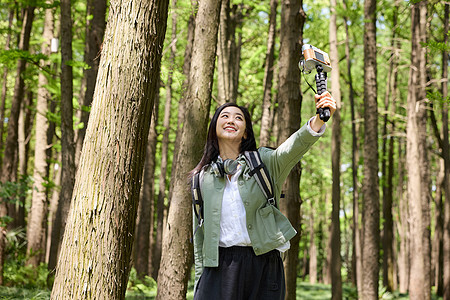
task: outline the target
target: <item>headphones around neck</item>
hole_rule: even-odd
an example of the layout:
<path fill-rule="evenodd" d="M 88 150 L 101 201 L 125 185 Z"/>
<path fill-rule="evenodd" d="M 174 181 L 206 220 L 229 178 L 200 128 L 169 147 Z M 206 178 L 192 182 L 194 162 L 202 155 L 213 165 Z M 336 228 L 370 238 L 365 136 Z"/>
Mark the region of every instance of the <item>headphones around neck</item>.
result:
<path fill-rule="evenodd" d="M 237 172 L 238 166 L 239 164 L 237 160 L 227 159 L 224 162 L 220 157 L 215 161 L 217 162 L 212 162 L 211 165 L 212 170 L 216 177 L 224 177 L 226 173 L 228 175 L 233 175 Z"/>

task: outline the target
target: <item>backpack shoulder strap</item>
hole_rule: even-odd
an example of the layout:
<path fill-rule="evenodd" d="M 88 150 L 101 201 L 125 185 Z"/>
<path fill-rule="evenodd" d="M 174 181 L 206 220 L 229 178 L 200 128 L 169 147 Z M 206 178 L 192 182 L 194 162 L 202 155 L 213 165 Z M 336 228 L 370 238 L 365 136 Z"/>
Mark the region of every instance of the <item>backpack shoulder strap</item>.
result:
<path fill-rule="evenodd" d="M 192 180 L 191 193 L 192 195 L 193 209 L 198 221 L 198 224 L 197 229 L 202 226 L 204 220 L 203 217 L 203 201 L 200 188 L 200 171 L 193 176 Z"/>
<path fill-rule="evenodd" d="M 269 205 L 273 205 L 276 206 L 276 201 L 275 201 L 273 185 L 270 175 L 267 168 L 263 162 L 258 151 L 245 151 L 244 155 L 247 162 L 250 167 L 249 175 L 252 176 L 256 175 L 255 178 L 257 182 L 264 194 L 268 201 Z"/>

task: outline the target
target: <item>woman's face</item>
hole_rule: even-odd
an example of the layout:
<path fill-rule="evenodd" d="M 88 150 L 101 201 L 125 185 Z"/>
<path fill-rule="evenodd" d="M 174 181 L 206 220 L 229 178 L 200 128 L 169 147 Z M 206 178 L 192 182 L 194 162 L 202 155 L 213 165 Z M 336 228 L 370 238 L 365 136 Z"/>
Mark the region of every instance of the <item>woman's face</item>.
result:
<path fill-rule="evenodd" d="M 243 113 L 238 107 L 230 106 L 223 109 L 219 115 L 217 122 L 216 131 L 217 137 L 220 143 L 222 141 L 236 142 L 240 143 L 243 137 L 246 138 L 246 134 L 245 132 L 246 128 L 246 124 Z"/>

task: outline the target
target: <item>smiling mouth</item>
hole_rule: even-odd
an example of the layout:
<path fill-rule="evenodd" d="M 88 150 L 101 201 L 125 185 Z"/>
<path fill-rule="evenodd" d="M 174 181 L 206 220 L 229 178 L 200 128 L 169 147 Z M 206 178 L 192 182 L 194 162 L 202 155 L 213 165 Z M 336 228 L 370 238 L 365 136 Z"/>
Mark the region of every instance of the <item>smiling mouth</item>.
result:
<path fill-rule="evenodd" d="M 229 131 L 231 130 L 234 131 L 237 131 L 237 129 L 233 127 L 228 126 L 223 129 Z"/>

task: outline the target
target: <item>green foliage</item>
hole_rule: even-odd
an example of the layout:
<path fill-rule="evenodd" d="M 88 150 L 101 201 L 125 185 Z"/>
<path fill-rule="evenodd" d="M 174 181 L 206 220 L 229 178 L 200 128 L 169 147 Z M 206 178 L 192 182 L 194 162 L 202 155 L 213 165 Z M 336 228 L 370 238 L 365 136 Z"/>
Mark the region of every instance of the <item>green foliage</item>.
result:
<path fill-rule="evenodd" d="M 6 236 L 6 256 L 7 258 L 4 267 L 4 281 L 6 286 L 19 286 L 32 289 L 37 288 L 43 290 L 47 289 L 47 279 L 49 271 L 46 264 L 42 263 L 37 268 L 26 264 L 28 258 L 26 255 L 26 233 L 24 228 L 18 228 L 17 229 L 9 230 Z"/>
<path fill-rule="evenodd" d="M 146 275 L 143 279 L 139 279 L 137 275 L 136 269 L 132 268 L 130 274 L 127 289 L 127 299 L 140 299 L 154 297 L 156 296 L 156 289 L 157 285 L 154 279 Z"/>
<path fill-rule="evenodd" d="M 0 182 L 0 200 L 5 202 L 14 204 L 19 203 L 19 205 L 23 205 L 23 203 L 20 203 L 20 197 L 25 196 L 31 188 L 32 182 L 32 176 L 22 175 L 18 181 L 14 182 L 10 182 L 8 181 L 4 183 Z M 0 227 L 4 227 L 13 220 L 8 216 L 2 216 L 0 219 Z"/>

